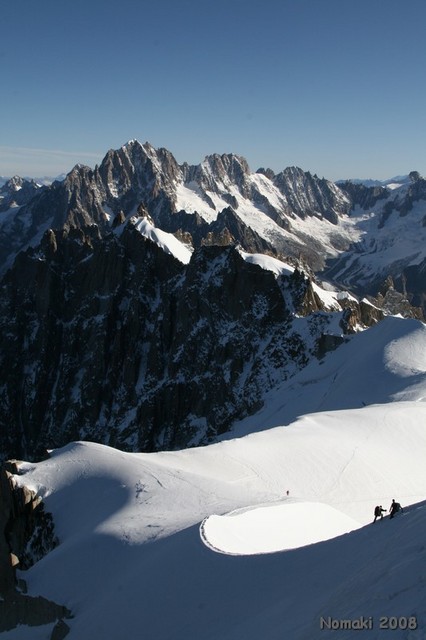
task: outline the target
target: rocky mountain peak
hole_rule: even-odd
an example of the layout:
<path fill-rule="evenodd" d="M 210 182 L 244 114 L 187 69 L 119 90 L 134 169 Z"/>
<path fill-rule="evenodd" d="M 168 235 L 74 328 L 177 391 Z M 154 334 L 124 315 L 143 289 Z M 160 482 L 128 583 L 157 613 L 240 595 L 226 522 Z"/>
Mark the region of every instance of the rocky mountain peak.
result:
<path fill-rule="evenodd" d="M 422 179 L 422 177 L 418 171 L 414 170 L 409 172 L 409 178 L 412 183 L 417 182 L 417 181 Z"/>
<path fill-rule="evenodd" d="M 33 180 L 28 180 L 18 176 L 14 176 L 5 183 L 0 189 L 0 212 L 5 211 L 13 207 L 17 207 L 21 206 L 30 200 L 43 187 Z"/>
<path fill-rule="evenodd" d="M 241 156 L 233 154 L 213 154 L 206 157 L 203 162 L 203 166 L 208 166 L 214 175 L 222 179 L 223 179 L 227 176 L 231 182 L 236 182 L 244 176 L 250 174 L 250 170 L 247 161 Z"/>
<path fill-rule="evenodd" d="M 329 322 L 325 306 L 305 275 L 295 269 L 294 274 L 278 276 L 247 259 L 234 244 L 199 246 L 185 266 L 130 224 L 123 225 L 119 234 L 89 237 L 77 228 L 59 233 L 48 229 L 39 248 L 23 252 L 3 281 L 0 302 L 0 370 L 9 371 L 1 389 L 0 420 L 9 416 L 9 435 L 0 441 L 2 449 L 30 457 L 44 446 L 59 446 L 71 439 L 87 438 L 127 449 L 149 450 L 185 446 L 190 442 L 204 443 L 229 427 L 232 422 L 259 407 L 266 386 L 275 385 L 301 368 L 318 352 Z M 140 205 L 138 213 L 148 219 L 147 209 Z M 301 317 L 306 316 L 306 329 L 301 329 Z M 231 227 L 232 211 L 228 211 L 227 224 Z M 17 342 L 25 346 L 14 355 Z M 13 427 L 10 416 L 16 416 L 17 424 Z"/>
<path fill-rule="evenodd" d="M 25 180 L 19 176 L 16 175 L 11 178 L 5 183 L 4 188 L 10 191 L 17 191 L 21 189 L 25 182 Z"/>
<path fill-rule="evenodd" d="M 347 181 L 339 183 L 339 188 L 349 197 L 353 207 L 358 205 L 360 208 L 367 209 L 374 207 L 378 201 L 386 199 L 389 195 L 389 191 L 385 186 L 377 185 L 369 186 L 361 183 L 357 184 L 350 181 Z"/>
<path fill-rule="evenodd" d="M 166 149 L 156 149 L 148 142 L 141 144 L 137 141 L 131 141 L 116 151 L 110 149 L 99 167 L 99 174 L 106 200 L 111 208 L 115 209 L 115 203 L 120 202 L 120 207 L 128 212 L 142 200 L 150 203 L 152 209 L 157 209 L 158 216 L 165 198 L 171 207 L 174 198 L 175 186 L 181 179 L 181 169 L 172 154 Z"/>
<path fill-rule="evenodd" d="M 250 174 L 250 170 L 246 161 L 243 157 L 232 154 L 213 154 L 206 157 L 202 163 L 196 167 L 192 167 L 188 175 L 189 179 L 197 182 L 203 190 L 215 193 L 222 193 L 228 190 L 234 185 L 244 197 L 249 197 L 249 192 L 247 186 L 247 179 Z"/>
<path fill-rule="evenodd" d="M 292 213 L 302 218 L 309 216 L 324 218 L 336 225 L 340 215 L 348 213 L 351 207 L 351 203 L 348 197 L 332 182 L 325 179 L 304 171 L 298 167 L 288 167 L 273 178 L 273 182 L 284 196 Z"/>

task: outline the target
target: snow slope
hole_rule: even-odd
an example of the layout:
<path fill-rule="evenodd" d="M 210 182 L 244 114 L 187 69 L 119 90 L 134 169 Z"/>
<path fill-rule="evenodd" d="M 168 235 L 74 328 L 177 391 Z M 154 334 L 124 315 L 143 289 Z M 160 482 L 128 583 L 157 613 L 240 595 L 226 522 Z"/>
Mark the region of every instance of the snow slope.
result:
<path fill-rule="evenodd" d="M 205 221 L 210 223 L 217 219 L 219 212 L 229 207 L 230 197 L 235 203 L 234 210 L 243 223 L 256 232 L 259 236 L 272 243 L 289 243 L 303 247 L 306 238 L 315 239 L 318 248 L 324 255 L 335 256 L 340 252 L 336 251 L 334 237 L 337 233 L 347 242 L 358 237 L 360 232 L 355 228 L 353 223 L 346 221 L 341 223 L 338 228 L 334 225 L 318 218 L 309 216 L 305 219 L 294 216 L 289 216 L 284 212 L 290 209 L 285 197 L 275 185 L 262 174 L 251 173 L 246 176 L 248 192 L 253 188 L 257 191 L 263 203 L 256 202 L 248 195 L 244 196 L 236 183 L 225 177 L 225 182 L 213 177 L 215 189 L 201 188 L 197 182 L 179 183 L 175 186 L 176 194 L 176 209 L 192 213 L 197 212 Z M 292 229 L 290 231 L 273 220 L 268 213 L 266 203 L 280 213 Z M 299 197 L 304 187 L 298 185 Z M 346 199 L 342 192 L 342 201 Z"/>
<path fill-rule="evenodd" d="M 376 325 L 355 335 L 321 361 L 313 361 L 299 373 L 265 396 L 265 406 L 255 415 L 236 423 L 232 430 L 221 438 L 228 439 L 276 426 L 290 423 L 299 416 L 314 412 L 365 407 L 369 405 L 399 401 L 426 401 L 426 326 L 417 320 L 388 317 Z"/>
<path fill-rule="evenodd" d="M 323 398 L 324 410 L 303 416 L 287 425 L 260 430 L 282 417 L 283 390 L 268 399 L 270 424 L 263 423 L 267 407 L 257 416 L 259 432 L 202 448 L 151 454 L 130 454 L 92 443 L 71 443 L 39 464 L 21 463 L 18 481 L 38 491 L 53 514 L 61 545 L 25 573 L 30 595 L 42 595 L 71 608 L 75 617 L 69 620 L 70 640 L 102 639 L 215 640 L 266 640 L 364 637 L 421 639 L 426 637 L 426 589 L 424 532 L 426 524 L 426 407 L 424 391 L 424 325 L 391 317 L 383 326 L 385 338 L 373 329 L 356 336 L 346 347 L 354 349 L 344 358 L 333 352 L 318 366 L 317 375 L 284 392 L 300 396 L 293 405 L 302 407 L 302 388 L 305 383 L 304 397 Z M 361 616 L 371 618 L 372 628 L 361 632 L 320 629 L 324 620 L 357 619 Z M 393 496 L 406 508 L 403 515 L 371 524 L 376 503 L 388 508 Z M 6 639 L 48 638 L 52 625 L 29 630 L 25 626 L 0 635 Z M 396 616 L 399 628 L 393 631 L 380 629 L 380 617 Z M 355 355 L 361 343 L 364 355 L 364 370 Z M 369 406 L 353 403 L 360 398 L 368 398 Z M 334 379 L 328 397 L 323 395 Z"/>
<path fill-rule="evenodd" d="M 130 222 L 131 222 L 141 235 L 155 243 L 167 253 L 172 255 L 184 264 L 188 264 L 192 255 L 192 251 L 172 234 L 157 228 L 146 219 L 131 218 Z M 121 227 L 119 233 L 123 232 Z"/>
<path fill-rule="evenodd" d="M 271 256 L 265 254 L 253 253 L 247 253 L 240 249 L 239 252 L 242 258 L 247 262 L 251 264 L 255 264 L 265 270 L 271 271 L 276 277 L 281 276 L 288 276 L 295 272 L 295 268 L 289 264 Z M 342 307 L 337 300 L 348 299 L 357 300 L 348 291 L 335 291 L 329 283 L 322 283 L 332 288 L 328 290 L 312 281 L 312 288 L 322 301 L 326 309 L 340 311 Z M 339 329 L 339 334 L 342 332 Z"/>

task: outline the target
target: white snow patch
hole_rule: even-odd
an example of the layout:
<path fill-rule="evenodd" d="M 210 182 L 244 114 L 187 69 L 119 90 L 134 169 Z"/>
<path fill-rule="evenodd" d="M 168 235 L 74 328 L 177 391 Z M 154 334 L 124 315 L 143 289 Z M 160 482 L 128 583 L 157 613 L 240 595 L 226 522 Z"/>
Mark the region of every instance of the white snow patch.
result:
<path fill-rule="evenodd" d="M 291 275 L 294 271 L 294 267 L 271 256 L 265 254 L 251 253 L 244 252 L 243 250 L 239 249 L 240 254 L 246 262 L 257 265 L 266 270 L 273 272 L 276 276 L 287 275 Z"/>
<path fill-rule="evenodd" d="M 145 237 L 149 239 L 163 249 L 168 254 L 172 255 L 184 264 L 188 264 L 191 258 L 192 252 L 188 247 L 181 242 L 172 234 L 163 231 L 157 228 L 145 219 L 141 220 L 133 218 L 131 221 L 137 230 Z"/>
<path fill-rule="evenodd" d="M 204 520 L 200 529 L 202 539 L 207 546 L 218 552 L 237 555 L 249 555 L 274 552 L 296 548 L 332 538 L 359 528 L 359 523 L 326 504 L 288 500 L 286 502 L 235 511 L 225 515 L 212 515 Z"/>
<path fill-rule="evenodd" d="M 199 186 L 195 181 L 187 184 L 179 183 L 176 187 L 176 206 L 178 210 L 183 210 L 188 213 L 194 213 L 196 212 L 208 222 L 212 222 L 217 218 L 218 210 L 211 207 L 211 206 L 202 195 L 202 192 Z M 227 206 L 224 200 L 221 207 L 220 205 L 219 211 Z"/>

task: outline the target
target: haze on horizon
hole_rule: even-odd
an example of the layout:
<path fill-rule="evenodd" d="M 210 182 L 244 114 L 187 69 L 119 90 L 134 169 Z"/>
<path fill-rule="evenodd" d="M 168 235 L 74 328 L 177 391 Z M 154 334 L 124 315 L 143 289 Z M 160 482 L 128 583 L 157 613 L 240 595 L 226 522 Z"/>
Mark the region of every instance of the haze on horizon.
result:
<path fill-rule="evenodd" d="M 21 0 L 7 1 L 2 10 L 2 98 L 0 102 L 0 175 L 53 176 L 70 171 L 76 162 L 93 166 L 100 162 L 109 148 L 117 148 L 133 138 L 169 149 L 180 163 L 199 164 L 208 153 L 232 153 L 244 156 L 253 171 L 262 166 L 277 172 L 292 164 L 332 180 L 350 177 L 385 179 L 414 170 L 426 175 L 425 145 L 426 139 L 426 87 L 419 72 L 425 59 L 426 47 L 423 32 L 426 16 L 426 4 L 421 0 L 407 0 L 403 7 L 395 0 L 351 3 L 338 0 L 266 0 L 261 5 L 253 0 L 182 0 L 178 3 L 169 0 L 149 1 L 76 0 L 71 7 L 47 0 L 35 4 Z"/>

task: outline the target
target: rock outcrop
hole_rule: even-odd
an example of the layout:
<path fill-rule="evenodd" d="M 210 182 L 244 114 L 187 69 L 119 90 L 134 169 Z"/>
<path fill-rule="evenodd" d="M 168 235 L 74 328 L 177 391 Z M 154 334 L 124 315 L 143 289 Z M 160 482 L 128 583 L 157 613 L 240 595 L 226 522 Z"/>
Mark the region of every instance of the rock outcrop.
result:
<path fill-rule="evenodd" d="M 40 497 L 24 486 L 17 485 L 13 476 L 18 470 L 15 462 L 7 462 L 0 469 L 0 632 L 12 629 L 19 625 L 37 626 L 52 623 L 56 623 L 51 636 L 51 640 L 64 638 L 69 629 L 64 619 L 71 616 L 71 612 L 64 607 L 42 597 L 32 597 L 26 594 L 25 580 L 16 578 L 16 569 L 25 570 L 38 561 L 58 544 L 51 515 L 45 511 Z"/>

